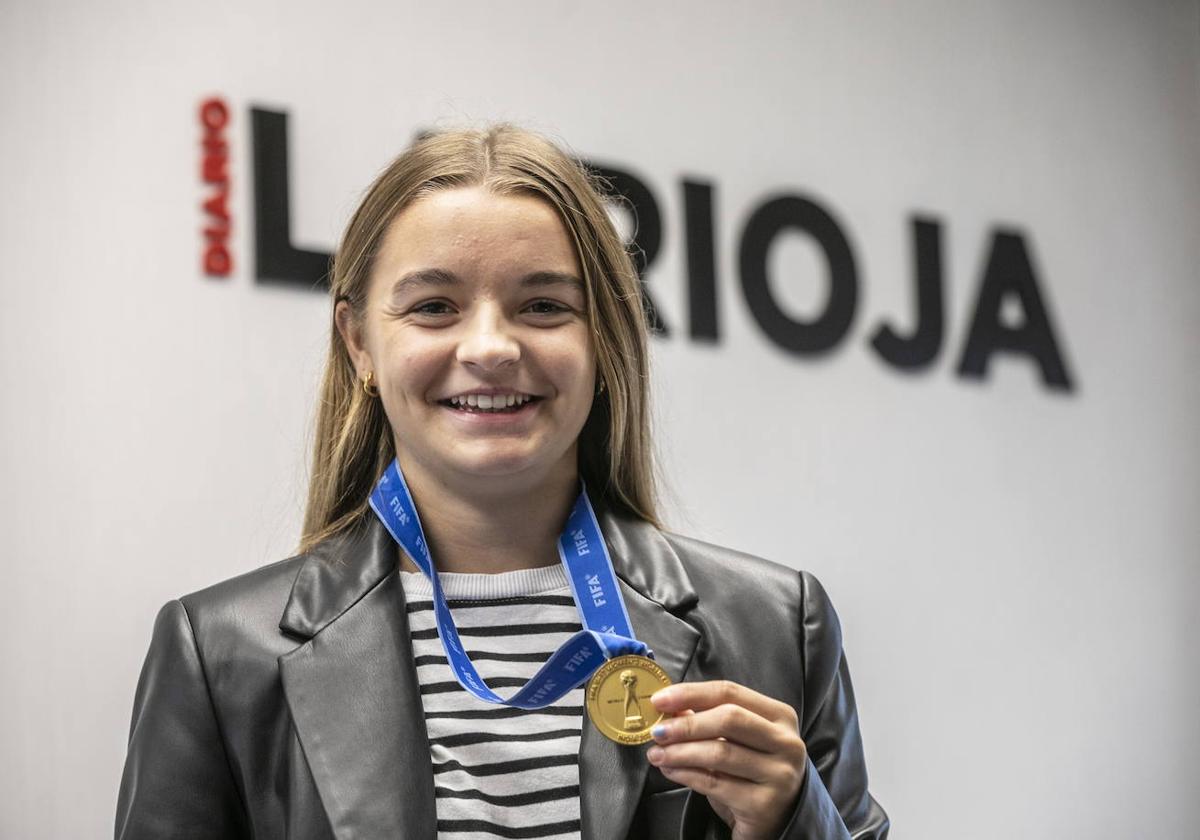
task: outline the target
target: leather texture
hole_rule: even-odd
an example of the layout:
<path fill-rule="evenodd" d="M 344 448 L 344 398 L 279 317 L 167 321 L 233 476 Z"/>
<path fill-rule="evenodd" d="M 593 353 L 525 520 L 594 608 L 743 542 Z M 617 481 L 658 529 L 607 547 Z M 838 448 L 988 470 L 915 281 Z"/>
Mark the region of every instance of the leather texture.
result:
<path fill-rule="evenodd" d="M 359 528 L 299 555 L 170 602 L 159 612 L 135 696 L 128 752 L 119 794 L 115 832 L 117 840 L 160 838 L 336 840 L 435 838 L 434 783 L 398 568 L 398 548 L 373 516 Z M 809 753 L 807 776 L 782 840 L 884 840 L 889 818 L 869 794 L 858 721 L 836 613 L 816 578 L 767 561 L 661 531 L 645 522 L 602 514 L 601 523 L 635 631 L 674 681 L 730 679 L 794 706 Z M 730 834 L 704 797 L 677 786 L 648 765 L 643 748 L 622 747 L 606 739 L 585 722 L 580 749 L 582 837 L 586 840 L 633 838 L 722 839 Z"/>

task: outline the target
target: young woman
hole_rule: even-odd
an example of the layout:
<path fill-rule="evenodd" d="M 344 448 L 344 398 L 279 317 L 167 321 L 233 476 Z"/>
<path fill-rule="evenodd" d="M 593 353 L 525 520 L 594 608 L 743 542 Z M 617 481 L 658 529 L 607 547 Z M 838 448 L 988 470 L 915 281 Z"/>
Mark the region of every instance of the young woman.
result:
<path fill-rule="evenodd" d="M 333 319 L 301 554 L 167 604 L 159 615 L 137 693 L 116 822 L 117 838 L 583 837 L 884 838 L 888 819 L 869 794 L 855 707 L 835 612 L 813 576 L 662 531 L 656 513 L 647 412 L 647 338 L 636 273 L 586 172 L 537 134 L 503 126 L 427 137 L 399 157 L 372 185 L 346 231 L 332 270 Z"/>

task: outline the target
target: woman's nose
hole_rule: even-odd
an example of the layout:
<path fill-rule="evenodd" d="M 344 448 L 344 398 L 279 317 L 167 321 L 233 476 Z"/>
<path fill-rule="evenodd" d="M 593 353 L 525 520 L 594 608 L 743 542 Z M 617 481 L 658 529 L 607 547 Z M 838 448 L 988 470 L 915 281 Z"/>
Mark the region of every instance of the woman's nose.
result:
<path fill-rule="evenodd" d="M 511 333 L 510 326 L 504 318 L 497 313 L 481 312 L 466 324 L 466 331 L 458 345 L 456 358 L 461 363 L 489 371 L 498 369 L 516 362 L 520 357 L 520 346 Z"/>

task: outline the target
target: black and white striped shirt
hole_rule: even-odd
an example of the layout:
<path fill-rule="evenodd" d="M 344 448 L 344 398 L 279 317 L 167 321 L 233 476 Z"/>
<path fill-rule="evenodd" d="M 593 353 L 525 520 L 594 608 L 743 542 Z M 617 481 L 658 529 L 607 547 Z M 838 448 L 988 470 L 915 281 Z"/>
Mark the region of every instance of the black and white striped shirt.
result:
<path fill-rule="evenodd" d="M 431 585 L 422 574 L 401 572 L 434 772 L 438 840 L 483 840 L 487 838 L 547 838 L 575 840 L 580 837 L 578 754 L 584 698 L 582 685 L 545 709 L 533 712 L 485 703 L 461 688 L 449 667 L 436 630 Z M 564 568 L 555 566 L 493 574 L 441 574 L 440 579 L 464 645 L 482 678 L 501 696 L 511 697 L 568 637 L 582 628 Z"/>

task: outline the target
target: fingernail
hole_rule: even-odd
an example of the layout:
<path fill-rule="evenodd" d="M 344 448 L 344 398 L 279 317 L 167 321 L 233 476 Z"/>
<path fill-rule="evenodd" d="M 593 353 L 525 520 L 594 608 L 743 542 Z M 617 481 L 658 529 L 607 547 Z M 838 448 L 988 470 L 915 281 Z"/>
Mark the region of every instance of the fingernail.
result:
<path fill-rule="evenodd" d="M 669 688 L 665 688 L 658 691 L 651 695 L 651 702 L 655 704 L 668 700 L 671 696 L 671 692 Z"/>
<path fill-rule="evenodd" d="M 664 750 L 660 747 L 656 746 L 650 748 L 647 753 L 648 759 L 652 762 L 657 762 L 664 756 Z"/>
<path fill-rule="evenodd" d="M 668 729 L 665 724 L 658 724 L 651 728 L 651 735 L 656 740 L 660 740 L 666 737 Z"/>

